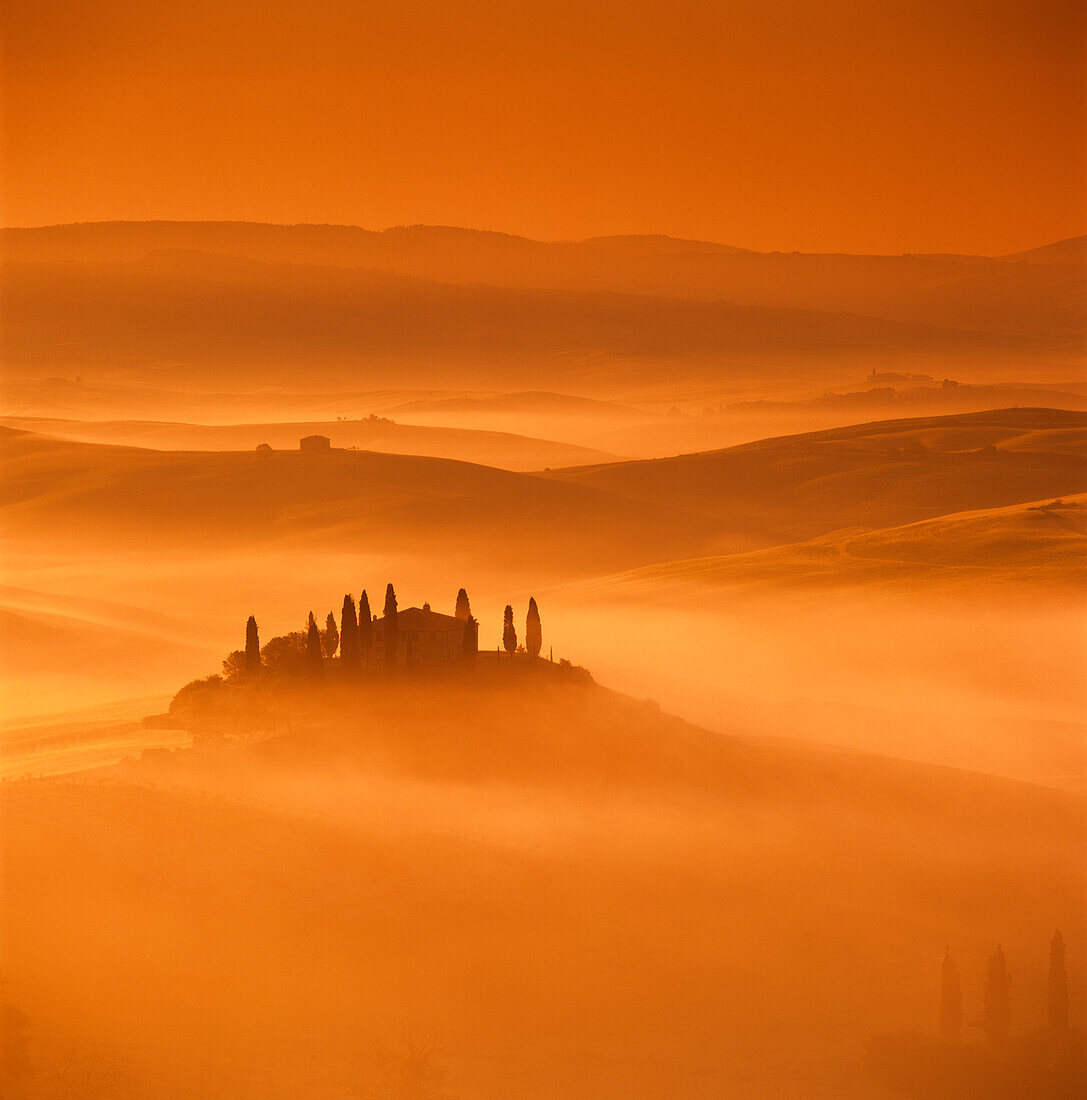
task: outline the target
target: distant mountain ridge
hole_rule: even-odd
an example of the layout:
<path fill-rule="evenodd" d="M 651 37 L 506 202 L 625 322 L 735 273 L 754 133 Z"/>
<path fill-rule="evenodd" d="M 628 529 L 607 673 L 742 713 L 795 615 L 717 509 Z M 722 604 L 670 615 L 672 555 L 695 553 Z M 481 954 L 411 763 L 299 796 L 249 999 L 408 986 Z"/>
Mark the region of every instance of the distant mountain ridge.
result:
<path fill-rule="evenodd" d="M 266 261 L 374 268 L 394 274 L 455 284 L 485 283 L 509 288 L 617 293 L 730 302 L 735 305 L 845 312 L 939 326 L 1037 337 L 1082 334 L 1085 324 L 1082 241 L 1060 242 L 1008 257 L 911 255 L 885 256 L 753 252 L 715 243 L 656 236 L 626 236 L 551 243 L 495 232 L 432 226 L 402 226 L 379 232 L 349 226 L 242 223 L 114 222 L 0 230 L 0 252 L 6 262 L 56 263 L 134 261 L 159 250 L 202 251 Z"/>
<path fill-rule="evenodd" d="M 200 240 L 206 243 L 217 234 L 234 236 L 236 241 L 297 237 L 304 248 L 343 246 L 350 241 L 357 249 L 368 243 L 391 240 L 427 244 L 461 241 L 500 247 L 581 249 L 624 254 L 683 254 L 699 252 L 733 255 L 852 256 L 856 258 L 941 258 L 951 260 L 1010 260 L 1031 259 L 1037 262 L 1066 263 L 1087 261 L 1087 235 L 1051 242 L 1021 252 L 988 256 L 966 253 L 861 253 L 760 251 L 702 239 L 674 237 L 666 234 L 615 234 L 573 239 L 544 240 L 502 231 L 423 223 L 405 224 L 375 230 L 344 223 L 281 223 L 238 221 L 187 221 L 157 219 L 142 221 L 76 222 L 24 227 L 0 227 L 4 258 L 34 260 L 137 258 L 144 248 L 187 247 L 163 241 Z"/>

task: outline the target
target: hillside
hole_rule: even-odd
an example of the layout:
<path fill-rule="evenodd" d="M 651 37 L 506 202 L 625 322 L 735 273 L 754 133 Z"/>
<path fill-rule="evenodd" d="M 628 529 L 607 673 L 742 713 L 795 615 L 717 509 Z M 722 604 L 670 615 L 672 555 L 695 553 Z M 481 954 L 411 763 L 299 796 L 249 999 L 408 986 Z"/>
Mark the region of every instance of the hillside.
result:
<path fill-rule="evenodd" d="M 1036 248 L 1004 257 L 1007 261 L 1033 263 L 1083 265 L 1087 264 L 1087 236 L 1081 236 L 1056 242 Z"/>
<path fill-rule="evenodd" d="M 37 1057 L 47 1067 L 69 1039 L 62 1022 L 76 1014 L 89 1025 L 80 1038 L 120 1057 L 130 1083 L 167 1100 L 208 1092 L 280 1100 L 306 1089 L 328 1095 L 385 1095 L 414 1064 L 451 1097 L 688 1097 L 798 1095 L 816 1078 L 829 1096 L 871 1096 L 859 1055 L 872 1032 L 931 1026 L 934 974 L 949 939 L 971 980 L 963 995 L 973 1010 L 975 976 L 998 937 L 1016 966 L 1016 1020 L 1026 1029 L 1044 1012 L 1044 969 L 1037 959 L 1052 925 L 1075 929 L 1083 895 L 1083 805 L 1075 796 L 984 776 L 874 757 L 718 736 L 590 684 L 532 675 L 492 681 L 297 697 L 295 729 L 234 747 L 148 754 L 144 761 L 80 777 L 4 784 L 0 792 L 10 996 L 33 1020 Z M 1082 990 L 1081 939 L 1070 933 L 1072 992 Z M 805 898 L 804 921 L 796 925 L 796 898 Z"/>
<path fill-rule="evenodd" d="M 552 472 L 548 476 L 649 503 L 665 504 L 730 524 L 732 528 L 760 533 L 767 543 L 798 541 L 847 527 L 890 527 L 967 509 L 994 508 L 1080 492 L 1087 488 L 1085 457 L 1087 413 L 1044 409 L 1009 409 L 940 417 L 886 421 L 760 441 L 718 451 Z"/>
<path fill-rule="evenodd" d="M 638 410 L 628 406 L 571 395 L 541 391 L 520 392 L 417 398 L 395 406 L 393 411 L 411 414 L 486 414 L 520 416 L 568 417 L 594 421 L 603 419 L 624 420 L 646 415 Z"/>
<path fill-rule="evenodd" d="M 134 546 L 166 545 L 320 544 L 331 551 L 363 545 L 370 551 L 439 554 L 447 544 L 476 560 L 519 569 L 604 572 L 714 553 L 733 553 L 810 539 L 845 527 L 893 527 L 960 511 L 997 508 L 1085 491 L 1084 452 L 1087 414 L 1052 410 L 1013 409 L 977 414 L 883 422 L 752 443 L 729 449 L 657 460 L 608 463 L 529 475 L 443 459 L 336 449 L 331 454 L 159 451 L 60 440 L 2 428 L 4 487 L 0 505 L 10 540 L 31 544 L 45 536 L 103 547 L 122 537 Z M 506 536 L 517 531 L 532 531 L 530 540 Z"/>
<path fill-rule="evenodd" d="M 253 450 L 262 443 L 284 450 L 296 450 L 301 437 L 317 434 L 328 436 L 335 447 L 442 458 L 471 462 L 502 469 L 526 471 L 548 467 L 615 460 L 616 456 L 589 448 L 507 433 L 402 424 L 379 418 L 349 420 L 212 425 L 153 421 L 123 421 L 73 420 L 39 417 L 7 417 L 0 422 L 10 428 L 77 441 L 126 445 L 161 450 L 210 451 Z"/>
<path fill-rule="evenodd" d="M 58 440 L 2 428 L 0 513 L 9 543 L 26 548 L 70 549 L 158 549 L 173 553 L 202 547 L 223 550 L 269 546 L 436 557 L 541 571 L 616 568 L 722 543 L 717 525 L 666 506 L 649 506 L 588 487 L 451 460 L 360 451 L 307 454 L 296 451 L 252 452 L 168 452 Z"/>
<path fill-rule="evenodd" d="M 708 393 L 667 415 L 659 415 L 616 426 L 603 421 L 591 437 L 594 443 L 635 457 L 656 458 L 678 454 L 721 449 L 769 437 L 828 430 L 847 424 L 867 421 L 938 416 L 1013 407 L 1032 407 L 1087 411 L 1087 397 L 1070 388 L 1008 384 L 937 384 L 937 380 L 927 379 L 918 384 L 905 377 L 891 375 L 830 391 L 792 393 L 754 400 L 736 400 L 734 393 L 721 400 L 707 400 Z M 502 422 L 480 420 L 471 426 L 498 426 Z M 556 433 L 563 429 L 552 422 L 546 429 Z"/>
<path fill-rule="evenodd" d="M 155 608 L 134 606 L 70 593 L 59 594 L 0 585 L 0 710 L 5 718 L 37 713 L 45 706 L 55 710 L 58 700 L 77 698 L 95 704 L 156 693 L 175 680 L 180 669 L 198 670 L 206 656 L 206 639 L 197 625 L 181 622 L 173 606 L 167 614 Z M 31 558 L 52 563 L 56 560 L 46 548 Z M 92 584 L 89 591 L 96 592 L 100 586 Z"/>
<path fill-rule="evenodd" d="M 705 599 L 705 586 L 829 586 L 852 590 L 871 585 L 925 586 L 926 590 L 947 589 L 964 593 L 988 588 L 1008 596 L 1012 584 L 1022 597 L 1036 598 L 1042 590 L 1082 589 L 1087 583 L 1087 494 L 1065 499 L 948 515 L 907 525 L 872 531 L 826 535 L 806 542 L 774 547 L 758 551 L 657 564 L 591 583 L 586 590 L 614 598 L 641 594 L 659 600 L 663 584 L 672 594 L 685 589 L 695 601 Z"/>
<path fill-rule="evenodd" d="M 46 263 L 132 262 L 160 249 L 207 251 L 265 261 L 378 268 L 401 275 L 459 284 L 475 283 L 574 292 L 609 292 L 706 300 L 726 299 L 738 305 L 857 313 L 931 325 L 1048 337 L 1083 334 L 1083 249 L 1068 241 L 1016 257 L 815 255 L 795 253 L 757 253 L 713 243 L 647 236 L 556 243 L 448 227 L 412 226 L 373 232 L 350 226 L 282 226 L 239 223 L 117 222 L 2 230 L 0 248 L 7 260 Z M 1033 258 L 1028 264 L 1007 263 L 1018 258 Z"/>

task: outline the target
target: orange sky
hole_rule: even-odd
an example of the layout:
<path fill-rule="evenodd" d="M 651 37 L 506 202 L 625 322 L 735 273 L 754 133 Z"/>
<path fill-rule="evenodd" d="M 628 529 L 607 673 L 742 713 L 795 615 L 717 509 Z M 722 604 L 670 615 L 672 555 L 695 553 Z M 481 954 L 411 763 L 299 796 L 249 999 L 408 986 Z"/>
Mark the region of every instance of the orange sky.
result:
<path fill-rule="evenodd" d="M 1084 9 L 1080 0 L 579 0 L 319 0 L 291 5 L 270 0 L 38 0 L 3 5 L 3 223 L 17 225 L 118 218 L 240 219 L 355 223 L 374 228 L 421 221 L 490 228 L 548 238 L 647 231 L 706 238 L 759 249 L 1008 252 L 1084 232 Z"/>

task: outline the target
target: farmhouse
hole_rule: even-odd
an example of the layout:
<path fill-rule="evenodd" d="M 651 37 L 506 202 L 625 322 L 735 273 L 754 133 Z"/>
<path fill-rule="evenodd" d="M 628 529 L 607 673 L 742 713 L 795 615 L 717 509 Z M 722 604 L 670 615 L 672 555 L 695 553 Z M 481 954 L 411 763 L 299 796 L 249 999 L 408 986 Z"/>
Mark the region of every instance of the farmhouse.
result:
<path fill-rule="evenodd" d="M 263 675 L 321 677 L 327 673 L 351 679 L 384 669 L 388 672 L 465 667 L 473 663 L 479 652 L 479 628 L 464 587 L 458 591 L 452 616 L 435 612 L 428 603 L 399 610 L 393 584 L 387 586 L 382 617 L 372 614 L 367 593 L 363 590 L 357 603 L 349 592 L 344 597 L 338 626 L 334 612 L 329 611 L 322 630 L 312 610 L 304 629 L 275 637 L 262 648 L 255 615 L 247 620 L 245 649 L 233 651 L 224 661 L 224 674 L 228 681 Z M 511 657 L 539 658 L 543 641 L 536 599 L 529 598 L 523 644 L 519 644 L 511 605 L 505 606 L 500 649 Z"/>
<path fill-rule="evenodd" d="M 464 619 L 435 612 L 427 602 L 422 608 L 412 607 L 397 611 L 392 629 L 395 634 L 397 651 L 394 662 L 399 665 L 432 666 L 475 656 L 478 648 L 478 625 L 473 618 Z M 384 617 L 373 620 L 374 663 L 383 666 L 387 665 L 386 640 L 389 636 L 389 625 Z"/>
<path fill-rule="evenodd" d="M 311 453 L 326 453 L 331 451 L 331 443 L 328 437 L 321 435 L 311 435 L 300 439 L 299 445 L 300 451 Z"/>

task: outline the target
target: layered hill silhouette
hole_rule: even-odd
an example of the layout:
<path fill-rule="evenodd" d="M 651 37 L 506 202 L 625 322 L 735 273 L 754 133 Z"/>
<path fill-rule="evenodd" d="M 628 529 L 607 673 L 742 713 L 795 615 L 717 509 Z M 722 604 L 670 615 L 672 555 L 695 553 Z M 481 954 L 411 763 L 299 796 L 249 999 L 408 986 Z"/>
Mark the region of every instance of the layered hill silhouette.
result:
<path fill-rule="evenodd" d="M 649 236 L 599 238 L 575 242 L 543 242 L 504 234 L 431 226 L 410 226 L 374 232 L 348 226 L 309 225 L 283 226 L 246 223 L 115 222 L 3 230 L 0 245 L 7 259 L 48 263 L 135 261 L 160 248 L 212 252 L 264 261 L 377 268 L 398 274 L 459 284 L 486 283 L 513 287 L 733 301 L 737 305 L 859 313 L 937 326 L 1038 336 L 1082 335 L 1084 323 L 1084 260 L 1082 239 L 1054 244 L 1010 257 L 809 255 L 796 253 L 758 253 L 714 243 Z"/>
<path fill-rule="evenodd" d="M 5 428 L 0 430 L 3 447 L 3 514 L 6 533 L 14 543 L 34 546 L 49 538 L 53 549 L 68 547 L 253 548 L 274 543 L 359 552 L 441 556 L 537 570 L 594 568 L 675 556 L 677 550 L 724 545 L 713 522 L 666 506 L 650 506 L 587 487 L 461 462 L 435 458 L 336 450 L 321 455 L 296 452 L 169 452 L 58 440 Z"/>
<path fill-rule="evenodd" d="M 468 461 L 504 469 L 528 471 L 545 467 L 607 461 L 616 457 L 603 451 L 514 434 L 396 423 L 383 417 L 349 420 L 212 425 L 153 421 L 124 421 L 74 420 L 40 417 L 9 417 L 1 421 L 8 427 L 71 440 L 136 446 L 164 450 L 252 450 L 264 443 L 276 449 L 297 449 L 301 437 L 323 434 L 338 448 L 349 448 Z"/>
<path fill-rule="evenodd" d="M 1048 409 L 1009 409 L 949 416 L 886 421 L 765 440 L 717 451 L 551 472 L 550 477 L 592 487 L 646 503 L 662 503 L 763 535 L 767 544 L 797 541 L 851 526 L 885 527 L 970 509 L 995 508 L 1083 491 L 1087 485 L 1087 413 Z"/>
<path fill-rule="evenodd" d="M 523 386 L 526 368 L 548 387 L 597 394 L 659 385 L 661 364 L 669 364 L 670 384 L 711 385 L 738 373 L 794 376 L 879 356 L 881 362 L 942 360 L 969 369 L 1024 369 L 1037 356 L 1045 357 L 1048 370 L 1077 360 L 1078 342 L 1040 329 L 1024 335 L 968 330 L 945 319 L 941 325 L 795 306 L 738 304 L 722 295 L 710 300 L 588 290 L 510 287 L 478 283 L 456 285 L 377 270 L 254 260 L 206 253 L 162 251 L 134 260 L 97 263 L 4 263 L 2 295 L 4 354 L 12 375 L 43 378 L 64 370 L 157 381 L 164 376 L 193 385 L 296 383 L 301 370 L 315 372 L 325 386 L 387 385 L 393 363 L 402 385 L 508 388 Z M 1023 264 L 1028 272 L 1050 268 Z"/>
<path fill-rule="evenodd" d="M 657 564 L 593 583 L 593 591 L 614 596 L 643 594 L 652 599 L 660 599 L 662 584 L 677 589 L 690 588 L 692 597 L 703 598 L 705 585 L 785 586 L 814 585 L 841 586 L 856 590 L 859 586 L 897 584 L 913 587 L 922 582 L 927 589 L 945 586 L 968 591 L 980 585 L 1000 588 L 1012 581 L 1023 590 L 1035 593 L 1041 588 L 1082 589 L 1087 583 L 1087 494 L 1068 498 L 953 514 L 912 524 L 859 533 L 847 532 L 752 552 Z"/>
<path fill-rule="evenodd" d="M 1010 409 L 978 414 L 884 422 L 753 443 L 720 451 L 657 460 L 611 463 L 529 475 L 436 458 L 335 450 L 327 454 L 157 451 L 59 440 L 3 428 L 4 525 L 15 542 L 48 536 L 86 546 L 115 544 L 120 538 L 138 545 L 201 545 L 318 544 L 325 548 L 443 554 L 449 549 L 509 567 L 600 573 L 673 560 L 751 550 L 814 538 L 846 527 L 887 528 L 967 510 L 999 508 L 1087 491 L 1084 457 L 1087 414 L 1055 410 Z"/>
<path fill-rule="evenodd" d="M 847 423 L 988 411 L 1008 407 L 1034 407 L 1087 411 L 1087 395 L 1061 386 L 1034 386 L 1022 384 L 970 384 L 892 375 L 866 379 L 864 383 L 842 389 L 767 399 L 718 401 L 688 405 L 686 411 L 676 410 L 631 424 L 599 423 L 591 438 L 596 445 L 639 457 L 663 457 L 680 453 L 718 449 L 763 438 L 832 429 Z M 498 427 L 503 421 L 477 419 L 471 423 Z M 546 429 L 558 434 L 564 427 L 553 423 Z"/>

